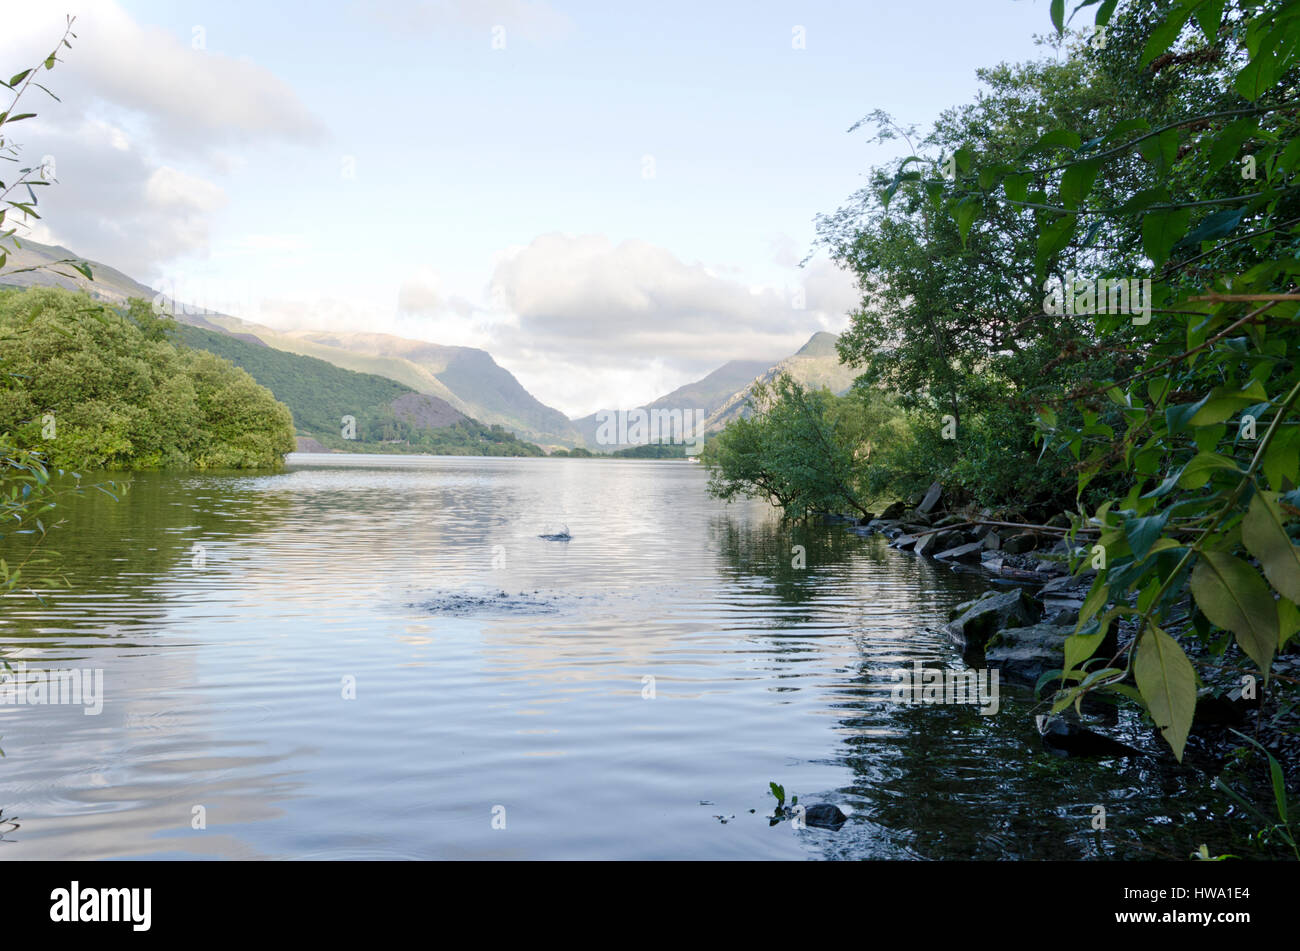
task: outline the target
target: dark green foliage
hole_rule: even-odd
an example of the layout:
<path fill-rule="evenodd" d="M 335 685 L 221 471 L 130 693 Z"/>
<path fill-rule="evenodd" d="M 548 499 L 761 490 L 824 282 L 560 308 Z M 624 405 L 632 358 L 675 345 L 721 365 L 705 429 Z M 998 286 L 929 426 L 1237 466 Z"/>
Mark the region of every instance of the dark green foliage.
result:
<path fill-rule="evenodd" d="M 0 382 L 0 432 L 9 432 L 18 447 L 39 452 L 47 466 L 94 469 L 187 468 L 267 468 L 277 466 L 294 446 L 290 411 L 244 372 L 209 352 L 179 349 L 166 341 L 163 321 L 139 323 L 84 295 L 50 287 L 0 292 L 0 337 L 4 339 L 3 378 Z"/>

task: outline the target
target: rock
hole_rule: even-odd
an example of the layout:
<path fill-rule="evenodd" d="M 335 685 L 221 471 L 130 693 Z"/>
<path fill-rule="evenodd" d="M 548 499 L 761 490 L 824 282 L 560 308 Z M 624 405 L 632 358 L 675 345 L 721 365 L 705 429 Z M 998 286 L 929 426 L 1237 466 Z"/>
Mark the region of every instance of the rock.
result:
<path fill-rule="evenodd" d="M 1115 740 L 1084 728 L 1059 716 L 1039 717 L 1039 729 L 1045 746 L 1056 756 L 1089 756 L 1106 758 L 1140 756 L 1141 752 Z"/>
<path fill-rule="evenodd" d="M 1068 574 L 1067 569 L 1059 563 L 1042 560 L 1037 560 L 1034 570 L 1047 577 L 1056 577 Z"/>
<path fill-rule="evenodd" d="M 900 501 L 896 501 L 890 505 L 880 514 L 879 518 L 883 520 L 894 520 L 899 518 L 907 509 L 906 503 Z"/>
<path fill-rule="evenodd" d="M 1044 622 L 1059 625 L 1067 625 L 1072 628 L 1077 623 L 1079 611 L 1083 605 L 1083 600 L 1044 600 Z"/>
<path fill-rule="evenodd" d="M 1239 726 L 1247 722 L 1248 714 L 1259 706 L 1259 699 L 1245 700 L 1241 698 L 1241 689 L 1239 687 L 1229 693 L 1217 695 L 1209 688 L 1203 688 L 1199 691 L 1193 718 L 1195 724 L 1202 726 Z"/>
<path fill-rule="evenodd" d="M 935 557 L 940 560 L 967 563 L 980 563 L 984 543 L 977 541 L 960 545 L 954 548 L 939 553 Z"/>
<path fill-rule="evenodd" d="M 1039 536 L 1032 532 L 1023 532 L 1012 536 L 1003 542 L 1002 549 L 1011 554 L 1021 554 L 1038 548 Z"/>
<path fill-rule="evenodd" d="M 1002 542 L 1000 536 L 995 532 L 990 530 L 983 534 L 981 542 L 985 549 L 992 551 L 1000 550 Z"/>
<path fill-rule="evenodd" d="M 917 543 L 914 549 L 918 554 L 922 554 L 932 557 L 937 553 L 953 548 L 963 543 L 964 539 L 960 532 L 949 530 L 933 531 L 923 536 Z"/>
<path fill-rule="evenodd" d="M 933 510 L 938 503 L 942 493 L 942 484 L 936 481 L 929 487 L 920 503 L 917 507 L 917 511 L 924 513 L 928 513 Z"/>
<path fill-rule="evenodd" d="M 1002 678 L 1033 686 L 1046 671 L 1060 670 L 1064 661 L 1063 646 L 1064 639 L 1073 633 L 1073 626 L 1048 623 L 1039 623 L 1026 626 L 1011 627 L 999 631 L 987 642 L 984 653 L 986 665 L 1000 669 Z"/>
<path fill-rule="evenodd" d="M 1071 524 L 1070 518 L 1065 513 L 1057 513 L 1045 523 L 1048 527 L 1069 528 Z"/>
<path fill-rule="evenodd" d="M 935 527 L 947 527 L 966 523 L 970 520 L 958 514 L 948 514 L 937 520 L 932 523 Z"/>
<path fill-rule="evenodd" d="M 1094 584 L 1096 571 L 1090 570 L 1074 576 L 1067 575 L 1054 578 L 1046 583 L 1037 594 L 1041 598 L 1058 597 L 1083 599 Z"/>
<path fill-rule="evenodd" d="M 905 534 L 897 537 L 890 542 L 890 546 L 898 550 L 909 550 L 914 546 L 918 539 L 917 535 Z"/>
<path fill-rule="evenodd" d="M 981 601 L 995 596 L 999 593 L 995 589 L 983 592 L 979 597 L 965 601 L 953 607 L 948 614 L 948 620 L 953 620 Z"/>
<path fill-rule="evenodd" d="M 860 526 L 867 526 L 876 516 L 872 513 L 866 513 L 857 520 L 856 524 Z"/>
<path fill-rule="evenodd" d="M 902 521 L 922 526 L 927 528 L 932 526 L 932 519 L 927 514 L 917 511 L 908 511 L 902 517 Z"/>
<path fill-rule="evenodd" d="M 1006 628 L 1034 624 L 1042 617 L 1042 605 L 1025 590 L 1018 588 L 980 599 L 954 620 L 945 626 L 948 635 L 963 652 L 983 650 L 984 646 L 995 633 Z"/>
<path fill-rule="evenodd" d="M 836 805 L 825 803 L 820 803 L 806 808 L 804 818 L 807 825 L 839 831 L 838 830 L 848 818 Z"/>

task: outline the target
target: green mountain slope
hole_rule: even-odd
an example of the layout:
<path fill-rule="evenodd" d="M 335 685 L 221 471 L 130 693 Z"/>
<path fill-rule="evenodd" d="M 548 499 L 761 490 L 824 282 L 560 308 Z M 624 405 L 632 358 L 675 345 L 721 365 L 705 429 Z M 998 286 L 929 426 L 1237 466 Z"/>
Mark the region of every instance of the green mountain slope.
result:
<path fill-rule="evenodd" d="M 181 324 L 178 339 L 190 347 L 215 353 L 247 371 L 256 381 L 266 387 L 292 411 L 299 436 L 311 438 L 325 447 L 353 451 L 415 451 L 468 455 L 540 455 L 542 450 L 499 427 L 487 426 L 459 412 L 447 402 L 379 375 L 358 373 L 312 357 L 293 354 L 224 333 Z M 344 438 L 344 416 L 355 419 L 355 438 Z"/>
<path fill-rule="evenodd" d="M 339 333 L 316 331 L 281 332 L 229 318 L 213 318 L 227 331 L 250 333 L 276 349 L 314 357 L 357 372 L 378 374 L 396 380 L 419 392 L 437 396 L 464 413 L 486 423 L 503 426 L 524 438 L 549 445 L 570 446 L 581 445 L 581 436 L 564 414 L 536 400 L 510 372 L 499 366 L 487 351 L 465 347 L 447 346 L 380 333 Z"/>

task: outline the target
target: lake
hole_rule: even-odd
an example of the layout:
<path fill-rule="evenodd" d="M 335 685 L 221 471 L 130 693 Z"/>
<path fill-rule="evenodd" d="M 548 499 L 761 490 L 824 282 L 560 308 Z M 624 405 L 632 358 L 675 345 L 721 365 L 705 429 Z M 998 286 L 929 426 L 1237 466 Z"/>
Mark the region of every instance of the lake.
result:
<path fill-rule="evenodd" d="M 1033 697 L 1003 683 L 998 713 L 986 716 L 970 705 L 903 705 L 892 698 L 895 668 L 962 665 L 939 629 L 951 606 L 988 588 L 986 580 L 897 552 L 838 526 L 784 524 L 765 503 L 722 504 L 706 495 L 707 474 L 689 462 L 585 459 L 293 455 L 286 471 L 264 474 L 137 473 L 119 502 L 94 494 L 72 499 L 50 541 L 72 586 L 37 600 L 11 596 L 0 613 L 0 650 L 12 665 L 102 671 L 102 712 L 89 716 L 85 705 L 0 704 L 0 859 L 196 858 L 425 859 L 1183 858 L 1202 841 L 1223 844 L 1222 799 L 1205 791 L 1205 776 L 1160 758 L 1106 762 L 1057 759 L 1044 752 L 1033 729 Z M 772 780 L 805 803 L 833 802 L 852 814 L 838 831 L 770 822 Z M 1122 718 L 1113 735 L 1156 751 L 1136 719 Z M 1094 806 L 1107 809 L 1106 831 L 1093 829 Z M 540 540 L 567 525 L 570 542 Z"/>

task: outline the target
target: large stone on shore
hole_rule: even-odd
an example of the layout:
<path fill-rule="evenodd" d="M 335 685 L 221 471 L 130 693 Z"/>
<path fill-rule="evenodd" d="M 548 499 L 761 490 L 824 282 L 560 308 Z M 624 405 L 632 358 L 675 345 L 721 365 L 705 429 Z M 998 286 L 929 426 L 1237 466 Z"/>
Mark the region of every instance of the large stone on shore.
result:
<path fill-rule="evenodd" d="M 966 524 L 969 520 L 963 516 L 956 514 L 950 514 L 936 520 L 932 524 L 936 527 L 948 527 L 956 525 Z"/>
<path fill-rule="evenodd" d="M 1040 590 L 1038 594 L 1039 598 L 1084 598 L 1095 582 L 1096 571 L 1090 570 L 1077 575 L 1054 578 L 1046 583 Z"/>
<path fill-rule="evenodd" d="M 980 651 L 994 634 L 1006 628 L 1035 624 L 1041 617 L 1043 609 L 1040 602 L 1023 589 L 1019 588 L 980 598 L 958 617 L 947 624 L 945 629 L 949 636 L 963 652 Z"/>
<path fill-rule="evenodd" d="M 917 511 L 927 513 L 933 510 L 938 503 L 942 493 L 942 484 L 936 481 L 929 487 L 920 503 L 917 507 Z"/>
<path fill-rule="evenodd" d="M 988 641 L 984 653 L 986 666 L 1000 669 L 1002 679 L 1032 685 L 1047 671 L 1060 670 L 1064 660 L 1063 642 L 1065 638 L 1075 632 L 1072 625 L 1040 623 L 1026 626 L 1011 627 L 999 631 Z"/>
<path fill-rule="evenodd" d="M 914 549 L 917 553 L 932 557 L 938 553 L 947 550 L 963 543 L 964 539 L 960 532 L 949 530 L 933 531 L 923 536 L 917 543 Z"/>
<path fill-rule="evenodd" d="M 979 563 L 984 549 L 982 542 L 976 540 L 939 553 L 935 556 L 938 560 L 949 561 L 954 561 L 962 563 Z"/>
<path fill-rule="evenodd" d="M 1021 554 L 1032 551 L 1038 547 L 1039 541 L 1038 535 L 1032 532 L 1022 532 L 1006 539 L 1002 544 L 1002 549 L 1010 554 Z"/>
<path fill-rule="evenodd" d="M 901 501 L 896 501 L 888 506 L 878 517 L 882 520 L 894 520 L 900 518 L 907 509 L 907 505 Z"/>
<path fill-rule="evenodd" d="M 902 521 L 929 527 L 933 526 L 932 520 L 929 515 L 918 511 L 911 511 L 903 513 Z"/>
<path fill-rule="evenodd" d="M 995 532 L 990 530 L 977 537 L 981 537 L 981 543 L 985 549 L 992 551 L 997 551 L 1001 549 L 1001 537 Z"/>

